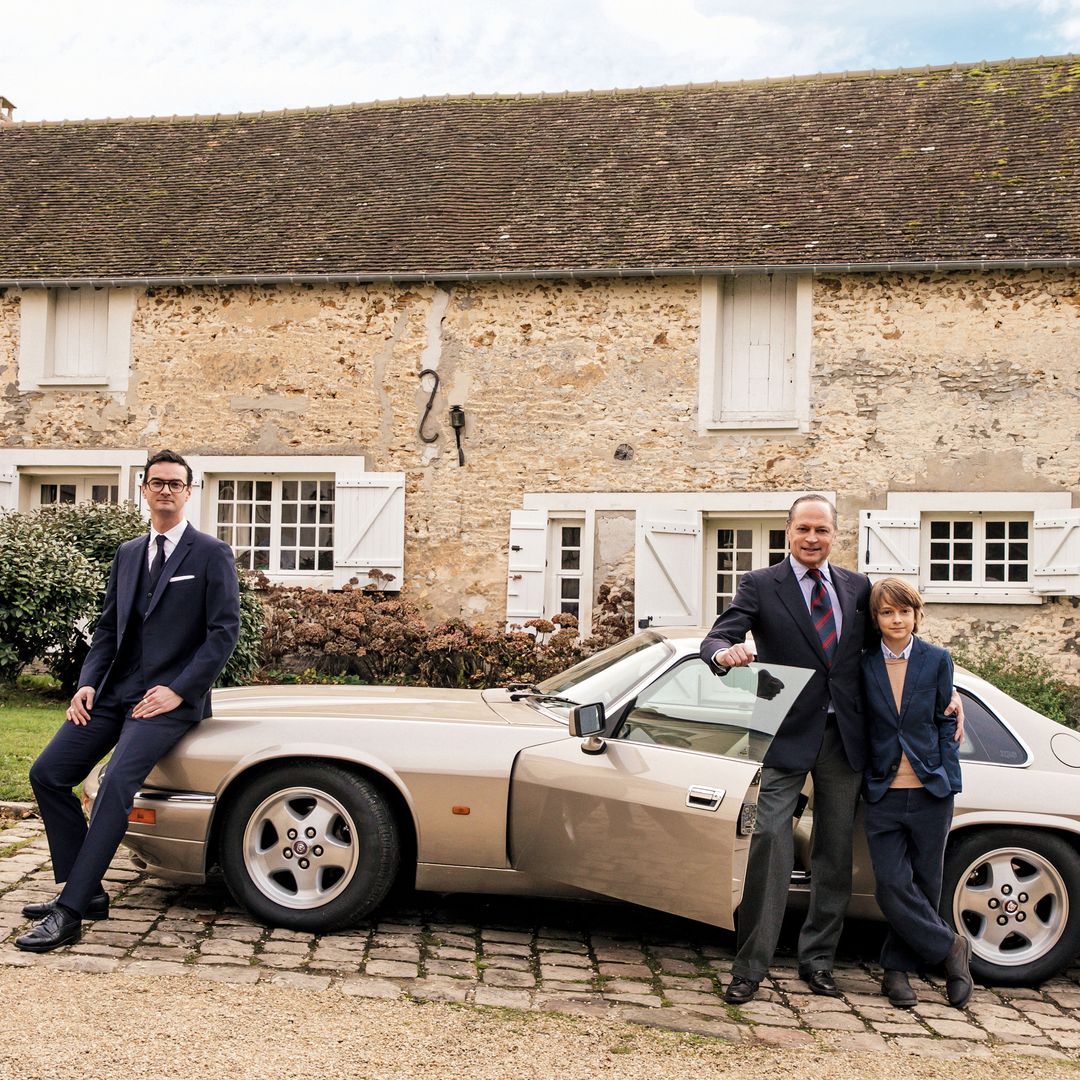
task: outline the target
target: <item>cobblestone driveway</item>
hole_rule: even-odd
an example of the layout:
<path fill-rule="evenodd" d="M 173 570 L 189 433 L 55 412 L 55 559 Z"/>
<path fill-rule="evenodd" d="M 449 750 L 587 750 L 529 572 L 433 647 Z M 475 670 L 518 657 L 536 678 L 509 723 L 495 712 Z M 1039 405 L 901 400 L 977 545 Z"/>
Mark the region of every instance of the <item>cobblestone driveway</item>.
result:
<path fill-rule="evenodd" d="M 1014 1053 L 1066 1059 L 1080 1059 L 1080 966 L 1036 990 L 978 988 L 965 1011 L 946 1006 L 940 982 L 918 983 L 920 1005 L 912 1011 L 893 1010 L 878 993 L 879 973 L 873 963 L 848 956 L 835 969 L 842 1000 L 808 995 L 789 958 L 781 957 L 756 1001 L 736 1011 L 721 1001 L 733 953 L 731 934 L 629 906 L 417 895 L 393 903 L 375 920 L 347 933 L 319 936 L 261 927 L 236 908 L 220 881 L 196 888 L 176 887 L 137 872 L 121 851 L 108 877 L 113 907 L 109 920 L 86 924 L 82 943 L 44 956 L 20 953 L 12 942 L 25 926 L 21 905 L 55 894 L 40 822 L 28 819 L 0 832 L 0 852 L 24 844 L 0 860 L 0 965 L 39 966 L 92 973 L 187 977 L 238 983 L 269 982 L 296 988 L 366 997 L 434 1000 L 605 1017 L 744 1042 L 783 1047 L 819 1046 L 863 1051 L 896 1050 L 929 1057 L 983 1057 Z M 872 958 L 878 946 L 871 927 L 865 940 L 848 948 Z"/>

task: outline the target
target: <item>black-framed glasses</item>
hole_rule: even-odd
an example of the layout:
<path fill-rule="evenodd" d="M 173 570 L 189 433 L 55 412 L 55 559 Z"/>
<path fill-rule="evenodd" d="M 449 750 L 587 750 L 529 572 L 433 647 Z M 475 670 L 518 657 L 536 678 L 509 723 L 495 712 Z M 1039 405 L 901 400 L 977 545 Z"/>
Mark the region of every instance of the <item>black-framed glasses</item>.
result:
<path fill-rule="evenodd" d="M 160 478 L 153 478 L 144 482 L 145 486 L 152 492 L 159 493 L 166 489 L 177 495 L 188 487 L 187 483 L 178 479 L 165 480 Z"/>

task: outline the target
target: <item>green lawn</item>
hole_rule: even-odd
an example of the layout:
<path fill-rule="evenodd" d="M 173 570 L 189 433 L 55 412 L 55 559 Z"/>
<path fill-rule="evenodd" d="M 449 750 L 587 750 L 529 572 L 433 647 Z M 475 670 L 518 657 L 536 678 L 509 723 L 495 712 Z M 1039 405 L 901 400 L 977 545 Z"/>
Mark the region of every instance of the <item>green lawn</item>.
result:
<path fill-rule="evenodd" d="M 63 721 L 67 701 L 9 686 L 0 686 L 0 800 L 34 801 L 28 779 L 29 767 Z"/>

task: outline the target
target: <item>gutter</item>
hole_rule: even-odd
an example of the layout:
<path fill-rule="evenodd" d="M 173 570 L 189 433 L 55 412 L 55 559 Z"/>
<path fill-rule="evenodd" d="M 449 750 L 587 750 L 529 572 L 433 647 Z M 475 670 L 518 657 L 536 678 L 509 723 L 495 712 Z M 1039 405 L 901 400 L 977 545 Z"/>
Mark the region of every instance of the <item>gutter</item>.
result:
<path fill-rule="evenodd" d="M 45 288 L 91 286 L 118 288 L 176 286 L 185 287 L 270 285 L 379 284 L 401 284 L 526 281 L 580 279 L 728 276 L 740 274 L 789 273 L 831 274 L 890 273 L 1056 269 L 1080 269 L 1080 256 L 1058 258 L 1003 259 L 814 263 L 704 264 L 680 267 L 572 268 L 520 271 L 479 271 L 475 270 L 402 272 L 300 273 L 54 277 L 0 277 L 0 288 Z"/>

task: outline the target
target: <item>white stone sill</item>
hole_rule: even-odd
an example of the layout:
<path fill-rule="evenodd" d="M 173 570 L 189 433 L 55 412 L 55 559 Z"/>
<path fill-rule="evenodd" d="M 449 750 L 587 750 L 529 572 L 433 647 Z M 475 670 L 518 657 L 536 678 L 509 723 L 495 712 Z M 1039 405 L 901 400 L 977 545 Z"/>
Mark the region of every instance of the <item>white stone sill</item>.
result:
<path fill-rule="evenodd" d="M 939 590 L 935 591 L 923 591 L 921 595 L 924 603 L 1023 605 L 1042 605 L 1046 597 L 1028 592 L 1005 592 L 997 593 L 986 591 Z"/>

